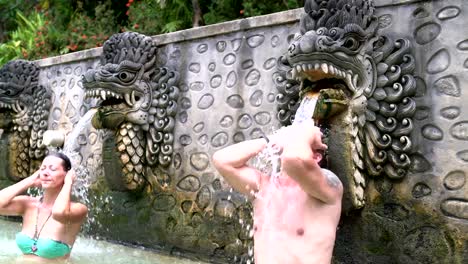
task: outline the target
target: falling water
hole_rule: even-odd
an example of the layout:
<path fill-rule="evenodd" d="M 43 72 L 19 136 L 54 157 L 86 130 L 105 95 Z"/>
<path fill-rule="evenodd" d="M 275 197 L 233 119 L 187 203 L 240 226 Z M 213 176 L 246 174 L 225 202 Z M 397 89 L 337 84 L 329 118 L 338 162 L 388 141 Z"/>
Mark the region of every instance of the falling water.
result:
<path fill-rule="evenodd" d="M 81 160 L 79 152 L 78 138 L 80 134 L 85 128 L 89 126 L 92 116 L 96 113 L 97 109 L 90 109 L 79 121 L 69 134 L 67 135 L 62 149 L 52 146 L 47 146 L 48 152 L 61 152 L 69 157 L 73 169 L 75 170 L 76 176 L 74 187 L 72 191 L 75 197 L 83 198 L 85 201 L 87 197 L 87 189 L 89 186 L 89 180 L 87 180 L 89 173 L 87 169 L 80 164 Z M 38 196 L 42 195 L 42 191 L 38 188 L 34 187 L 27 190 L 27 194 L 33 196 Z M 1 139 L 1 133 L 0 136 Z"/>
<path fill-rule="evenodd" d="M 304 96 L 298 109 L 297 110 L 294 118 L 293 125 L 296 125 L 308 120 L 312 119 L 317 102 L 317 96 Z"/>
<path fill-rule="evenodd" d="M 255 160 L 253 165 L 265 174 L 275 178 L 279 176 L 281 169 L 280 158 L 279 153 L 280 155 L 281 150 L 275 143 L 269 141 L 265 149 L 260 152 L 257 156 Z M 312 119 L 317 102 L 317 95 L 307 95 L 303 97 L 303 98 L 299 107 L 296 112 L 292 126 L 295 126 L 300 124 L 306 120 L 312 120 Z M 284 128 L 280 128 L 273 134 L 281 133 Z"/>
<path fill-rule="evenodd" d="M 87 127 L 88 127 L 93 116 L 96 113 L 97 109 L 92 108 L 82 116 L 82 117 L 74 127 L 70 133 L 68 134 L 67 139 L 64 143 L 63 150 L 64 154 L 70 154 L 76 151 L 78 138 L 80 134 Z"/>
<path fill-rule="evenodd" d="M 72 194 L 85 204 L 89 204 L 88 191 L 91 182 L 90 172 L 83 163 L 80 151 L 81 146 L 77 143 L 80 136 L 90 125 L 92 117 L 96 113 L 97 109 L 91 109 L 85 113 L 72 130 L 66 137 L 63 148 L 62 152 L 69 157 L 76 175 L 75 182 L 73 186 Z"/>
<path fill-rule="evenodd" d="M 265 148 L 252 160 L 252 165 L 256 168 L 260 170 L 263 174 L 268 175 L 274 180 L 277 180 L 281 172 L 281 165 L 280 154 L 282 149 L 273 142 L 269 141 L 267 137 L 265 137 L 269 142 Z M 317 102 L 317 94 L 306 94 L 303 98 L 299 107 L 296 113 L 292 126 L 299 125 L 306 120 L 311 120 L 313 116 Z M 284 128 L 281 128 L 274 132 L 277 133 L 281 133 Z"/>

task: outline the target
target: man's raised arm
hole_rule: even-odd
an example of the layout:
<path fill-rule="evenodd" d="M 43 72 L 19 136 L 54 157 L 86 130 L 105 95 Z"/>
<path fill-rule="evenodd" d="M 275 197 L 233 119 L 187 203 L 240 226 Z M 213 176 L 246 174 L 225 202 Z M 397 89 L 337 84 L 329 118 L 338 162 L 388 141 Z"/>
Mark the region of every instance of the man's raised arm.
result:
<path fill-rule="evenodd" d="M 248 160 L 258 154 L 266 145 L 266 139 L 255 139 L 242 142 L 229 146 L 214 153 L 212 158 L 214 166 L 219 172 L 234 189 L 241 193 L 249 195 L 258 191 L 258 187 L 261 179 L 261 172 L 247 165 Z"/>
<path fill-rule="evenodd" d="M 281 156 L 282 170 L 297 182 L 305 192 L 325 203 L 332 204 L 341 201 L 343 189 L 342 184 L 338 177 L 333 172 L 320 168 L 319 163 L 322 158 L 321 152 L 328 147 L 322 143 L 320 129 L 314 125 L 312 121 L 308 121 L 297 125 L 289 126 L 287 132 L 288 144 L 282 144 L 283 150 Z"/>

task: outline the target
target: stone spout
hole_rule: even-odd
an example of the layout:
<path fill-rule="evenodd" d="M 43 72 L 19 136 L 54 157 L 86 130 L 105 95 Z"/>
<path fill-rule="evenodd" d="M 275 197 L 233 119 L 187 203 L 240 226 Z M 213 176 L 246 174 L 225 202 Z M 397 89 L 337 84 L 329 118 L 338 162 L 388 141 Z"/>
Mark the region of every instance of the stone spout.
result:
<path fill-rule="evenodd" d="M 59 130 L 48 130 L 44 132 L 43 137 L 43 142 L 46 146 L 51 147 L 59 148 L 63 147 L 65 139 L 65 134 L 63 131 Z"/>

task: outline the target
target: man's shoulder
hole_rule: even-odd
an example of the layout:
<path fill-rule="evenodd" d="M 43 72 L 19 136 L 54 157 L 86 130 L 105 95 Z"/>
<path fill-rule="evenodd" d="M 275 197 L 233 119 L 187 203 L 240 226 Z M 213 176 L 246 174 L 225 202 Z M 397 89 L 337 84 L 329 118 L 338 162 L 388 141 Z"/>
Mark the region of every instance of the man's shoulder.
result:
<path fill-rule="evenodd" d="M 324 175 L 328 178 L 333 178 L 335 180 L 340 182 L 341 184 L 341 181 L 337 175 L 332 171 L 325 168 L 321 168 L 322 171 Z"/>
<path fill-rule="evenodd" d="M 321 169 L 326 179 L 329 186 L 335 189 L 342 191 L 343 187 L 343 185 L 339 177 L 333 172 L 327 169 L 323 168 Z"/>

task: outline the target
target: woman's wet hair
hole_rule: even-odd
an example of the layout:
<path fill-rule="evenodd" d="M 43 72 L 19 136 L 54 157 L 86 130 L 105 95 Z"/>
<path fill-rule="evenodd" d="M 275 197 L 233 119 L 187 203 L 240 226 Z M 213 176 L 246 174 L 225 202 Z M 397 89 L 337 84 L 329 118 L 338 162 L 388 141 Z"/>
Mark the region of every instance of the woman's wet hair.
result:
<path fill-rule="evenodd" d="M 60 152 L 52 152 L 47 155 L 48 156 L 52 156 L 60 158 L 63 161 L 62 164 L 65 171 L 69 171 L 72 167 L 70 159 L 64 154 Z"/>

